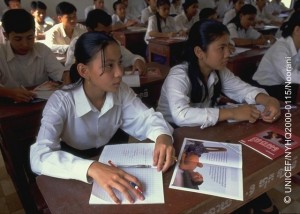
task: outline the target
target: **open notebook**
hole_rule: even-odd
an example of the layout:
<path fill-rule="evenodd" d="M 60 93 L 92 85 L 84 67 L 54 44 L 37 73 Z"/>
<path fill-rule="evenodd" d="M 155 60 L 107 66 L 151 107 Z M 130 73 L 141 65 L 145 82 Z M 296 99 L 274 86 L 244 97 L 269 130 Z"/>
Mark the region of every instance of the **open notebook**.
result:
<path fill-rule="evenodd" d="M 153 166 L 152 168 L 153 159 L 154 143 L 131 143 L 129 144 L 106 145 L 103 150 L 99 159 L 99 163 L 100 162 L 107 164 L 109 160 L 112 160 L 116 166 L 117 166 L 128 173 L 133 175 L 139 179 L 143 186 L 143 194 L 146 200 L 142 201 L 137 199 L 134 204 L 149 204 L 164 203 L 163 183 L 162 178 L 162 172 L 157 172 L 157 169 Z M 91 204 L 115 204 L 106 192 L 94 181 L 89 202 Z M 114 189 L 114 191 L 118 198 L 121 200 L 122 204 L 130 204 L 121 193 Z M 134 168 L 126 167 L 122 168 L 121 165 L 133 165 L 131 166 L 140 165 L 151 165 L 147 168 Z"/>

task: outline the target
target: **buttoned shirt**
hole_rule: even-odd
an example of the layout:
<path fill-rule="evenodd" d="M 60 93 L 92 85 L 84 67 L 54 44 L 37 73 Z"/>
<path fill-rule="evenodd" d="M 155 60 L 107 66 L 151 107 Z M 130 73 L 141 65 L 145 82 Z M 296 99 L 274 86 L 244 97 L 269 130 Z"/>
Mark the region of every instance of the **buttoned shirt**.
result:
<path fill-rule="evenodd" d="M 138 55 L 134 54 L 127 49 L 123 46 L 120 45 L 121 54 L 122 58 L 122 66 L 125 68 L 131 66 L 135 63 L 135 61 L 139 59 L 145 62 L 144 58 Z M 67 52 L 65 66 L 67 71 L 68 70 L 69 70 L 71 66 L 75 61 L 74 53 L 75 49 L 75 45 L 79 37 L 75 37 L 77 38 L 74 38 L 70 44 L 70 45 Z"/>
<path fill-rule="evenodd" d="M 93 161 L 80 158 L 69 153 L 61 150 L 60 141 L 62 140 L 71 147 L 81 150 L 101 147 L 107 143 L 119 128 L 138 139 L 142 140 L 147 138 L 154 141 L 162 134 L 172 135 L 173 130 L 160 113 L 146 107 L 136 95 L 125 83 L 121 83 L 119 90 L 115 93 L 107 92 L 105 101 L 103 106 L 100 111 L 90 102 L 85 93 L 82 85 L 69 89 L 56 91 L 49 99 L 43 112 L 43 117 L 41 121 L 41 126 L 38 134 L 36 143 L 31 146 L 30 157 L 32 170 L 36 173 L 66 179 L 76 179 L 84 182 L 88 182 L 87 173 L 89 166 Z"/>
<path fill-rule="evenodd" d="M 263 57 L 259 65 L 257 70 L 253 76 L 253 79 L 257 81 L 259 84 L 268 86 L 275 85 L 285 84 L 287 80 L 288 75 L 289 75 L 291 82 L 294 83 L 300 84 L 300 51 L 297 52 L 295 44 L 291 36 L 285 38 L 281 38 L 276 41 L 267 51 Z"/>
<path fill-rule="evenodd" d="M 38 85 L 48 80 L 49 77 L 55 81 L 59 81 L 62 80 L 63 71 L 65 70 L 64 66 L 57 60 L 55 56 L 52 52 L 48 47 L 41 43 L 34 43 L 32 50 L 28 54 L 24 55 L 16 55 L 13 51 L 9 42 L 5 44 L 0 45 L 0 85 L 7 87 L 20 87 L 21 85 L 25 87 L 29 87 Z"/>
<path fill-rule="evenodd" d="M 145 23 L 143 24 L 147 23 L 150 16 L 155 15 L 155 11 L 152 11 L 151 7 L 149 5 L 148 7 L 142 10 L 141 17 L 141 23 Z"/>
<path fill-rule="evenodd" d="M 226 68 L 220 71 L 219 70 L 220 80 L 214 70 L 210 75 L 207 82 L 208 92 L 208 97 L 202 103 L 192 103 L 190 98 L 192 86 L 188 76 L 188 63 L 184 63 L 173 67 L 170 71 L 162 86 L 160 99 L 159 99 L 157 111 L 161 111 L 166 120 L 179 126 L 200 126 L 203 128 L 214 125 L 217 123 L 219 116 L 219 109 L 217 108 L 209 107 L 211 103 L 211 99 L 214 93 L 214 86 L 218 81 L 221 81 L 222 91 L 228 97 L 240 103 L 245 102 L 251 104 L 255 104 L 255 97 L 260 93 L 266 93 L 265 90 L 254 87 L 244 82 L 238 77 L 236 76 Z M 203 83 L 199 81 L 203 89 L 201 93 L 204 93 L 204 87 Z"/>
<path fill-rule="evenodd" d="M 87 32 L 86 28 L 84 25 L 77 23 L 75 27 L 71 38 L 69 38 L 66 34 L 62 23 L 60 23 L 55 25 L 54 25 L 51 29 L 47 31 L 46 35 L 46 39 L 45 44 L 54 52 L 61 53 L 65 53 L 67 50 L 72 39 L 81 35 L 86 32 Z"/>
<path fill-rule="evenodd" d="M 168 16 L 166 20 L 164 21 L 160 20 L 161 28 L 162 32 L 178 32 L 178 30 L 173 17 Z M 157 20 L 156 15 L 152 15 L 154 16 L 149 17 L 147 30 L 145 36 L 145 41 L 148 45 L 148 40 L 152 38 L 152 37 L 149 36 L 149 32 L 155 31 L 156 32 L 160 32 L 158 31 Z"/>
<path fill-rule="evenodd" d="M 257 31 L 251 26 L 248 29 L 238 28 L 237 27 L 234 23 L 229 23 L 227 26 L 228 29 L 230 33 L 230 38 L 232 39 L 236 38 L 249 39 L 258 39 L 261 35 L 262 34 Z"/>
<path fill-rule="evenodd" d="M 191 18 L 191 20 L 188 20 L 188 19 L 184 11 L 183 12 L 175 17 L 175 22 L 177 26 L 177 28 L 178 30 L 189 31 L 193 24 L 198 21 L 198 16 L 196 15 Z"/>

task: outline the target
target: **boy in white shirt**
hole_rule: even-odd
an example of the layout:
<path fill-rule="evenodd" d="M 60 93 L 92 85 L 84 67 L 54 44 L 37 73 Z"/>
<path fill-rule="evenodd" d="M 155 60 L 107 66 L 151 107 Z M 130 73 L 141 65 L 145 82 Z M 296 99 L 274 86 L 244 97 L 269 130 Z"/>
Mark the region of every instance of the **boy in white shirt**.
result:
<path fill-rule="evenodd" d="M 91 5 L 87 7 L 86 6 L 84 13 L 85 11 L 85 18 L 87 18 L 88 13 L 92 10 L 96 9 L 100 9 L 105 10 L 104 7 L 104 0 L 93 0 L 94 4 L 93 2 L 93 5 Z"/>
<path fill-rule="evenodd" d="M 180 14 L 175 17 L 175 22 L 177 26 L 177 29 L 180 30 L 185 31 L 183 32 L 188 33 L 189 30 L 196 21 L 198 21 L 198 1 L 196 0 L 184 0 L 186 1 L 182 4 L 183 10 L 181 14 Z"/>
<path fill-rule="evenodd" d="M 25 89 L 24 87 L 32 87 L 41 84 L 50 78 L 55 81 L 59 81 L 63 80 L 64 68 L 48 47 L 41 43 L 34 43 L 35 24 L 34 19 L 31 14 L 23 9 L 8 10 L 3 16 L 2 22 L 5 32 L 4 34 L 9 42 L 5 44 L 0 45 L 0 97 L 5 97 L 13 100 L 17 102 L 28 102 L 35 97 L 34 93 Z"/>
<path fill-rule="evenodd" d="M 75 6 L 73 4 L 66 2 L 61 2 L 56 6 L 56 10 L 57 18 L 60 23 L 55 25 L 49 30 L 47 31 L 46 36 L 46 45 L 54 52 L 61 53 L 59 54 L 64 54 L 67 50 L 72 39 L 82 34 L 87 31 L 86 30 L 85 26 L 81 25 L 82 24 L 77 23 L 77 13 L 76 15 L 77 10 Z"/>
<path fill-rule="evenodd" d="M 128 19 L 126 15 L 126 6 L 121 0 L 117 0 L 113 5 L 114 13 L 112 16 L 112 24 L 115 26 L 126 28 L 127 27 L 137 24 L 137 21 L 132 19 Z"/>
<path fill-rule="evenodd" d="M 156 8 L 156 4 L 157 0 L 147 0 L 147 2 L 149 6 L 146 8 L 142 10 L 141 17 L 141 23 L 146 24 L 148 24 L 148 20 L 150 16 L 155 15 L 156 11 L 157 11 Z"/>
<path fill-rule="evenodd" d="M 90 31 L 98 31 L 108 33 L 112 32 L 111 31 L 112 26 L 111 25 L 112 21 L 111 16 L 106 13 L 106 12 L 99 9 L 95 9 L 95 10 L 90 11 L 87 17 L 86 22 L 86 26 L 89 32 Z M 125 67 L 133 66 L 133 71 L 138 70 L 140 74 L 145 74 L 146 70 L 146 67 L 144 58 L 138 55 L 132 53 L 127 49 L 123 46 L 120 46 L 122 58 L 122 66 Z M 75 61 L 74 56 L 75 45 L 78 39 L 78 37 L 73 40 L 72 41 L 68 50 L 67 53 L 66 61 L 65 66 L 68 71 L 74 62 Z"/>

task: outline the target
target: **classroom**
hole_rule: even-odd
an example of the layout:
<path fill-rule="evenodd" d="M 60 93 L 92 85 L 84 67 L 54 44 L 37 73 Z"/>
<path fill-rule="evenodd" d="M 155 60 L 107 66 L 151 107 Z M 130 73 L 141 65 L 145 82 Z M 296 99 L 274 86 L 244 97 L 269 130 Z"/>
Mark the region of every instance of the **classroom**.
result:
<path fill-rule="evenodd" d="M 0 207 L 0 213 L 190 213 L 232 213 L 236 214 L 253 213 L 297 213 L 300 209 L 300 49 L 300 0 L 87 0 L 83 1 L 61 0 L 2 0 L 0 4 Z"/>

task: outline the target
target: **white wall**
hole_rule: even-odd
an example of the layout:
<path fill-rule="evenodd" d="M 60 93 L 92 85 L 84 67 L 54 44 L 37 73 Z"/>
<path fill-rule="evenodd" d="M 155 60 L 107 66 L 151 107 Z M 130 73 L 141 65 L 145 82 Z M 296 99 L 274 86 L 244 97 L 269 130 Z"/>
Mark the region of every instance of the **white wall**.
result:
<path fill-rule="evenodd" d="M 72 3 L 77 9 L 77 13 L 78 19 L 84 20 L 84 9 L 89 5 L 93 4 L 93 0 L 66 0 L 68 2 Z M 55 9 L 56 5 L 64 0 L 39 0 L 42 1 L 46 4 L 48 9 L 47 10 L 48 16 L 53 17 L 57 16 L 56 15 Z M 25 9 L 29 11 L 30 11 L 30 8 L 31 0 L 21 0 L 22 6 Z M 2 12 L 6 7 L 4 0 L 0 0 L 0 10 L 2 16 Z"/>

